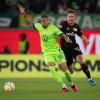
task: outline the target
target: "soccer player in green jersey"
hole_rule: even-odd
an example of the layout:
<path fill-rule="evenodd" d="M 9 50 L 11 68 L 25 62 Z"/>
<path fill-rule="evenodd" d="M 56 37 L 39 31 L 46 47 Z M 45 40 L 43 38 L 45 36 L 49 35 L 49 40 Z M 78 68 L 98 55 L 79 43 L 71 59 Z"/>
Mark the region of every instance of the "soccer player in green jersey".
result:
<path fill-rule="evenodd" d="M 48 16 L 45 15 L 41 16 L 41 23 L 31 23 L 31 22 L 28 17 L 25 11 L 25 9 L 22 5 L 18 5 L 19 10 L 20 12 L 24 17 L 26 22 L 29 26 L 33 26 L 35 29 L 39 31 L 41 42 L 41 46 L 44 58 L 45 61 L 49 68 L 49 69 L 56 80 L 61 86 L 62 87 L 61 92 L 68 92 L 68 89 L 63 81 L 60 76 L 58 72 L 58 71 L 55 70 L 55 64 L 57 63 L 62 71 L 63 71 L 68 82 L 70 86 L 74 92 L 78 92 L 78 89 L 72 81 L 71 77 L 67 69 L 67 67 L 64 54 L 62 50 L 60 48 L 56 41 L 56 40 L 58 36 L 65 39 L 66 42 L 71 42 L 71 41 L 68 36 L 67 36 L 54 25 L 50 24 L 50 22 Z"/>

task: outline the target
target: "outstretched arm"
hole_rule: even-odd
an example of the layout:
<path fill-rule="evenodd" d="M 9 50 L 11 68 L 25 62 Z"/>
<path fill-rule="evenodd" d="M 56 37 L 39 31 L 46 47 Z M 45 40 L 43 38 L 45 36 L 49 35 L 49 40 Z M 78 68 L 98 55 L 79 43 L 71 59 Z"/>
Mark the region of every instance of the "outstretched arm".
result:
<path fill-rule="evenodd" d="M 19 4 L 18 7 L 18 8 L 20 12 L 23 16 L 27 25 L 32 26 L 33 26 L 33 24 L 30 20 L 26 13 L 24 6 Z"/>

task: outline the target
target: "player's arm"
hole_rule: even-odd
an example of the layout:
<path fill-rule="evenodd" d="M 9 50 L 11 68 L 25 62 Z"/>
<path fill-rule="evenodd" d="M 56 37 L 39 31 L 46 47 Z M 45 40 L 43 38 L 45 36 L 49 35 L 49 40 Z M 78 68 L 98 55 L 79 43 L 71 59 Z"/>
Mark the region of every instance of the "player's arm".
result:
<path fill-rule="evenodd" d="M 65 39 L 66 42 L 72 43 L 73 42 L 69 39 L 68 35 L 67 37 L 64 33 L 62 33 L 58 36 L 61 36 L 59 37 Z"/>
<path fill-rule="evenodd" d="M 87 44 L 89 44 L 89 42 L 87 38 L 85 37 L 87 36 L 81 35 L 80 37 L 82 41 L 86 43 Z"/>
<path fill-rule="evenodd" d="M 88 46 L 89 42 L 87 38 L 85 37 L 87 36 L 83 36 L 85 35 L 83 34 L 80 27 L 78 25 L 77 27 L 78 29 L 77 34 L 81 39 L 81 40 L 87 44 Z"/>
<path fill-rule="evenodd" d="M 62 38 L 64 38 L 66 42 L 68 42 L 72 43 L 72 42 L 69 38 L 68 36 L 63 33 L 62 32 L 59 36 Z M 63 32 L 64 32 L 64 29 L 62 24 L 64 23 L 61 23 L 57 26 L 59 29 L 60 30 Z"/>
<path fill-rule="evenodd" d="M 58 36 L 61 38 L 62 38 L 67 42 L 72 43 L 72 42 L 69 38 L 69 37 L 64 34 L 56 25 L 55 28 L 55 32 L 57 35 Z"/>
<path fill-rule="evenodd" d="M 33 26 L 33 22 L 32 24 L 29 18 L 26 13 L 24 6 L 19 4 L 18 7 L 19 11 L 23 16 L 27 25 L 32 26 Z"/>

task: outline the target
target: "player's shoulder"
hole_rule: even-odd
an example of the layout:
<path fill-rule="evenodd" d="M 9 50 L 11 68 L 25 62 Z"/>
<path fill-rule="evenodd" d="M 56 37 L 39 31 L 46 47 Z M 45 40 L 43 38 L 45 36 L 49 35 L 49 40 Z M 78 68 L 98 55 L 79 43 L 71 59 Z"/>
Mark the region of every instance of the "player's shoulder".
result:
<path fill-rule="evenodd" d="M 74 31 L 75 30 L 77 29 L 80 33 L 81 29 L 81 28 L 76 22 L 73 27 Z"/>
<path fill-rule="evenodd" d="M 50 27 L 53 28 L 57 28 L 57 26 L 53 24 L 50 24 Z"/>
<path fill-rule="evenodd" d="M 80 28 L 80 26 L 76 23 L 75 22 L 74 27 Z"/>
<path fill-rule="evenodd" d="M 36 26 L 41 26 L 41 23 L 35 23 Z"/>
<path fill-rule="evenodd" d="M 66 20 L 62 21 L 61 20 L 60 25 L 63 25 L 68 24 Z"/>
<path fill-rule="evenodd" d="M 42 28 L 42 27 L 41 23 L 35 23 L 34 25 L 36 29 L 38 29 Z"/>
<path fill-rule="evenodd" d="M 60 28 L 64 27 L 66 25 L 67 26 L 68 25 L 67 21 L 64 20 L 63 22 L 62 20 L 58 26 Z"/>

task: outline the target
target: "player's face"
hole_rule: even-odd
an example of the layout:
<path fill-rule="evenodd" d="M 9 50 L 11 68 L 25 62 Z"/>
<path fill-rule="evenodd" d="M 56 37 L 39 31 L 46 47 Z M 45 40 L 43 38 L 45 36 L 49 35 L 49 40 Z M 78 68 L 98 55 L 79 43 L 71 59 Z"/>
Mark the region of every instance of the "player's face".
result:
<path fill-rule="evenodd" d="M 67 18 L 67 22 L 71 25 L 73 25 L 74 24 L 76 19 L 76 15 L 73 13 L 68 13 Z"/>
<path fill-rule="evenodd" d="M 41 23 L 43 27 L 48 27 L 49 23 L 49 19 L 44 17 L 45 18 L 41 18 Z"/>

